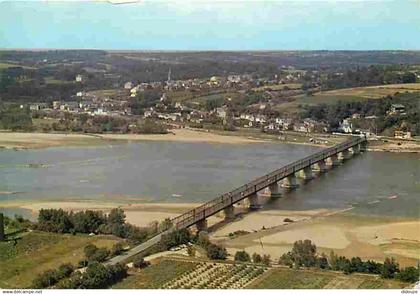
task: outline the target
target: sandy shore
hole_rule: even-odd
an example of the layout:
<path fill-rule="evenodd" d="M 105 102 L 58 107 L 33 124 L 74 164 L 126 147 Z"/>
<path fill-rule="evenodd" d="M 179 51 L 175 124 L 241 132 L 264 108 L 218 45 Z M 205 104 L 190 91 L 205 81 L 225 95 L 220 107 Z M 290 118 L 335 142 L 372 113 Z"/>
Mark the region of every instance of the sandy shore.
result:
<path fill-rule="evenodd" d="M 139 226 L 146 226 L 155 221 L 162 221 L 167 218 L 172 218 L 201 204 L 198 203 L 184 203 L 180 204 L 176 203 L 136 203 L 132 204 L 125 202 L 110 202 L 88 201 L 51 201 L 27 203 L 21 203 L 11 201 L 13 202 L 0 203 L 0 207 L 9 208 L 20 208 L 30 210 L 33 217 L 36 218 L 40 209 L 62 209 L 75 212 L 89 209 L 90 210 L 101 210 L 107 213 L 113 208 L 120 208 L 124 210 L 126 215 L 126 220 L 130 223 Z"/>
<path fill-rule="evenodd" d="M 290 250 L 294 242 L 298 240 L 310 239 L 316 244 L 320 252 L 328 254 L 332 250 L 341 255 L 349 257 L 358 256 L 364 259 L 370 259 L 382 261 L 388 256 L 395 257 L 402 266 L 415 265 L 420 258 L 420 220 L 408 220 L 393 218 L 360 216 L 352 215 L 348 212 L 320 210 L 310 211 L 264 211 L 248 214 L 241 219 L 225 226 L 212 234 L 212 239 L 226 246 L 229 252 L 233 254 L 238 250 L 245 250 L 251 254 L 255 252 L 262 254 L 269 254 L 276 260 L 284 253 Z M 233 238 L 229 238 L 228 234 L 241 228 L 251 233 Z M 293 220 L 293 224 L 284 222 L 286 217 Z"/>
<path fill-rule="evenodd" d="M 221 135 L 209 132 L 192 130 L 190 129 L 176 129 L 171 131 L 171 133 L 160 135 L 153 135 L 131 134 L 108 134 L 98 135 L 102 138 L 106 139 L 119 140 L 142 141 L 165 141 L 184 142 L 199 143 L 203 142 L 210 143 L 237 144 L 252 143 L 261 142 L 265 142 L 264 140 L 260 139 L 249 138 L 236 136 Z"/>
<path fill-rule="evenodd" d="M 277 210 L 262 210 L 251 212 L 240 206 L 235 208 L 237 215 L 236 219 L 225 222 L 223 213 L 218 213 L 208 219 L 208 224 L 212 229 L 211 236 L 212 240 L 225 246 L 232 255 L 238 250 L 245 250 L 250 253 L 270 254 L 274 260 L 278 259 L 282 254 L 290 250 L 294 242 L 298 240 L 310 239 L 316 244 L 320 252 L 328 254 L 332 250 L 341 255 L 349 257 L 358 256 L 364 259 L 371 259 L 382 262 L 387 256 L 395 257 L 402 266 L 415 265 L 420 258 L 420 219 L 411 219 L 370 216 L 363 216 L 351 214 L 351 209 L 338 210 L 324 209 L 299 211 Z M 201 204 L 198 203 L 130 203 L 126 201 L 101 202 L 93 201 L 67 201 L 21 202 L 13 201 L 0 203 L 0 207 L 7 208 L 22 208 L 30 210 L 35 218 L 40 208 L 61 208 L 68 211 L 77 211 L 89 209 L 107 212 L 116 207 L 122 208 L 125 212 L 128 222 L 140 226 L 146 226 L 155 221 L 162 221 L 167 218 L 172 218 Z M 248 233 L 233 238 L 228 235 L 240 230 Z"/>
<path fill-rule="evenodd" d="M 257 139 L 238 136 L 230 136 L 201 131 L 196 131 L 188 129 L 177 129 L 168 134 L 156 135 L 128 134 L 71 134 L 43 133 L 27 133 L 5 132 L 0 132 L 0 148 L 13 149 L 31 149 L 64 146 L 85 146 L 103 144 L 108 144 L 113 141 L 166 141 L 183 142 L 200 143 L 204 142 L 209 143 L 232 144 L 241 144 L 261 142 L 267 142 L 261 139 Z"/>

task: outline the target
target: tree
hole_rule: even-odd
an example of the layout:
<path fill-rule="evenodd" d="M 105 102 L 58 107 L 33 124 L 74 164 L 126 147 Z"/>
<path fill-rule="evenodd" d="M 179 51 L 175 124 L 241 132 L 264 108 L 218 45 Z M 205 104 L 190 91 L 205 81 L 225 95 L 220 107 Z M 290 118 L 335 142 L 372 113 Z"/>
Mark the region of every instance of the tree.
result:
<path fill-rule="evenodd" d="M 255 263 L 260 263 L 262 262 L 262 258 L 261 255 L 257 254 L 258 253 L 253 253 L 252 257 L 252 261 Z"/>
<path fill-rule="evenodd" d="M 56 272 L 56 276 L 58 280 L 65 278 L 70 276 L 74 270 L 74 266 L 72 264 L 68 263 L 66 264 L 64 264 L 60 265 Z"/>
<path fill-rule="evenodd" d="M 124 248 L 123 250 L 123 244 L 121 242 L 117 242 L 119 243 L 114 244 L 111 250 L 110 255 L 115 256 L 119 255 L 123 252 Z"/>
<path fill-rule="evenodd" d="M 399 266 L 396 262 L 394 258 L 386 258 L 383 265 L 381 273 L 381 277 L 383 278 L 390 279 L 395 277 L 395 275 L 399 270 Z"/>
<path fill-rule="evenodd" d="M 234 259 L 235 261 L 246 262 L 250 262 L 251 260 L 250 255 L 245 251 L 237 251 L 235 254 Z"/>
<path fill-rule="evenodd" d="M 88 244 L 84 247 L 84 253 L 86 258 L 89 259 L 95 254 L 98 249 L 98 247 L 90 243 Z"/>
<path fill-rule="evenodd" d="M 188 243 L 191 239 L 191 234 L 189 230 L 187 229 L 182 229 L 180 230 L 176 230 L 167 234 L 163 235 L 160 242 L 164 250 L 170 249 L 172 247 L 179 245 Z"/>
<path fill-rule="evenodd" d="M 286 252 L 288 253 L 285 253 L 280 256 L 279 263 L 280 264 L 288 266 L 291 268 L 292 268 L 294 264 L 293 257 L 291 252 Z"/>
<path fill-rule="evenodd" d="M 133 261 L 133 267 L 136 268 L 142 269 L 145 268 L 150 265 L 150 262 L 143 260 L 145 259 L 139 256 L 137 256 Z"/>
<path fill-rule="evenodd" d="M 47 288 L 53 285 L 58 281 L 56 276 L 56 272 L 53 270 L 48 270 L 40 274 L 33 280 L 32 284 L 33 288 L 40 289 Z"/>
<path fill-rule="evenodd" d="M 298 267 L 300 266 L 311 267 L 316 265 L 316 246 L 309 240 L 299 240 L 294 243 L 291 253 L 294 264 Z"/>
<path fill-rule="evenodd" d="M 263 254 L 265 255 L 262 256 L 262 263 L 267 266 L 269 266 L 271 261 L 270 255 Z"/>
<path fill-rule="evenodd" d="M 210 243 L 207 247 L 206 249 L 208 258 L 215 260 L 225 260 L 227 256 L 227 251 L 224 247 L 214 244 Z"/>
<path fill-rule="evenodd" d="M 317 267 L 321 269 L 329 269 L 329 266 L 327 258 L 325 254 L 322 254 L 321 256 L 317 258 Z"/>
<path fill-rule="evenodd" d="M 418 281 L 419 281 L 420 269 L 415 267 L 410 266 L 412 267 L 407 267 L 403 269 L 398 273 L 396 274 L 396 278 L 402 281 L 407 282 L 414 283 Z"/>

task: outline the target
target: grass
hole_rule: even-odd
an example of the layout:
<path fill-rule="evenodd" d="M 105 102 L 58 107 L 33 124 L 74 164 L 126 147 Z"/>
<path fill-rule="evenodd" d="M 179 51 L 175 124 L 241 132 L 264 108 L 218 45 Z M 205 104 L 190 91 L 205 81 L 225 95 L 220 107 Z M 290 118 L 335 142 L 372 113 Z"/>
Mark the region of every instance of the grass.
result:
<path fill-rule="evenodd" d="M 154 264 L 143 270 L 135 271 L 128 277 L 121 282 L 113 286 L 114 289 L 155 289 L 160 288 L 166 283 L 181 275 L 197 266 L 198 263 L 191 263 L 187 262 L 164 259 L 163 260 L 159 260 L 157 264 Z"/>
<path fill-rule="evenodd" d="M 299 89 L 302 87 L 302 84 L 298 83 L 290 83 L 288 84 L 270 85 L 263 86 L 261 87 L 253 88 L 254 91 L 264 91 L 270 89 L 274 91 L 283 90 L 286 86 L 290 89 L 294 90 Z"/>
<path fill-rule="evenodd" d="M 401 282 L 397 280 L 386 280 L 377 276 L 362 274 L 345 275 L 345 274 L 328 271 L 306 270 L 299 270 L 283 268 L 276 268 L 267 272 L 248 286 L 248 288 L 259 289 L 344 289 L 401 289 L 409 286 L 409 284 Z"/>
<path fill-rule="evenodd" d="M 13 67 L 21 67 L 27 69 L 34 69 L 33 67 L 25 66 L 17 64 L 8 63 L 4 63 L 0 62 L 0 70 L 1 70 Z"/>
<path fill-rule="evenodd" d="M 299 112 L 299 105 L 317 105 L 322 103 L 331 104 L 337 103 L 339 101 L 349 102 L 360 101 L 367 99 L 379 99 L 388 95 L 393 95 L 398 92 L 400 93 L 409 92 L 420 92 L 420 83 L 414 83 L 410 84 L 396 84 L 376 86 L 349 88 L 327 91 L 315 93 L 313 96 L 302 95 L 294 96 L 294 101 L 280 104 L 275 107 L 277 110 L 286 111 L 290 113 L 294 113 Z"/>
<path fill-rule="evenodd" d="M 52 77 L 49 77 L 45 78 L 46 85 L 47 84 L 72 84 L 76 83 L 75 81 L 71 81 L 59 80 L 55 79 Z"/>
<path fill-rule="evenodd" d="M 88 243 L 92 243 L 99 247 L 104 247 L 111 248 L 114 243 L 118 242 L 118 238 L 105 236 L 95 236 L 58 234 L 39 232 L 32 232 L 23 234 L 21 239 L 17 241 L 16 247 L 12 242 L 4 242 L 0 243 L 0 288 L 27 288 L 31 286 L 32 281 L 37 274 L 49 269 L 53 269 L 64 263 L 71 263 L 75 265 L 84 257 L 83 249 Z"/>

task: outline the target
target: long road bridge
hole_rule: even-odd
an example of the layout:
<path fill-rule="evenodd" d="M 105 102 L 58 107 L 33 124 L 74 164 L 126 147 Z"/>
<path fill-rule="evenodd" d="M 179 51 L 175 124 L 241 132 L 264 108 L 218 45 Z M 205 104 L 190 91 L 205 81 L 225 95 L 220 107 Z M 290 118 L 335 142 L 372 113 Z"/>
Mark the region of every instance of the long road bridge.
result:
<path fill-rule="evenodd" d="M 133 248 L 123 255 L 115 257 L 108 262 L 112 264 L 122 261 L 151 247 L 159 242 L 162 235 L 166 234 L 178 229 L 187 228 L 196 224 L 197 230 L 205 230 L 207 227 L 206 219 L 211 216 L 223 210 L 226 218 L 234 218 L 234 204 L 246 199 L 248 200 L 250 208 L 255 209 L 259 208 L 258 199 L 258 192 L 268 188 L 270 197 L 277 197 L 280 195 L 279 190 L 279 183 L 282 187 L 291 189 L 297 186 L 296 176 L 300 176 L 306 180 L 313 179 L 313 172 L 324 172 L 346 160 L 366 149 L 367 143 L 366 137 L 354 137 L 354 138 L 329 148 L 324 149 L 282 167 L 218 197 L 204 204 L 182 214 L 172 219 L 172 226 L 145 242 Z"/>

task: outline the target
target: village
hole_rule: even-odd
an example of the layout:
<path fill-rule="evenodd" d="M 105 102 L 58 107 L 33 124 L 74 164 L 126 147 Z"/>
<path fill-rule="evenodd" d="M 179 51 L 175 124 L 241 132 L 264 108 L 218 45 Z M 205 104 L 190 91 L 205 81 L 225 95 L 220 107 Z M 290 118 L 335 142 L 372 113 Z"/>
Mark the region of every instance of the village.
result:
<path fill-rule="evenodd" d="M 269 134 L 281 134 L 285 131 L 304 133 L 331 133 L 360 134 L 373 138 L 377 136 L 376 115 L 363 116 L 359 113 L 354 113 L 340 121 L 338 125 L 334 127 L 323 120 L 317 120 L 309 117 L 303 118 L 298 115 L 280 113 L 274 109 L 280 95 L 282 99 L 304 93 L 311 95 L 319 86 L 316 82 L 320 77 L 317 72 L 312 72 L 310 77 L 312 81 L 310 90 L 304 88 L 302 82 L 308 74 L 292 70 L 287 75 L 279 76 L 275 75 L 270 78 L 254 78 L 251 74 L 220 76 L 213 76 L 207 79 L 171 80 L 171 72 L 169 68 L 167 81 L 159 81 L 135 83 L 127 80 L 119 90 L 79 91 L 66 101 L 54 100 L 50 103 L 45 102 L 26 105 L 22 104 L 19 108 L 24 108 L 28 106 L 33 116 L 47 121 L 51 119 L 63 119 L 64 115 L 67 120 L 70 114 L 75 121 L 79 116 L 95 118 L 115 118 L 128 122 L 123 132 L 131 132 L 137 121 L 146 119 L 161 123 L 168 129 L 173 129 L 189 127 L 196 128 L 222 129 L 228 131 L 233 131 L 238 128 L 249 129 L 256 129 Z M 404 117 L 406 110 L 403 104 L 392 104 L 385 115 L 392 117 Z M 231 93 L 244 96 L 250 93 L 260 95 L 248 105 L 239 105 Z M 394 132 L 395 138 L 404 139 L 411 139 L 411 132 L 399 129 Z M 186 99 L 182 97 L 187 93 L 197 93 L 191 97 L 207 97 L 218 96 L 217 101 L 208 99 Z M 133 111 L 133 103 L 139 96 L 146 102 L 142 103 L 140 110 Z M 77 74 L 74 82 L 83 84 L 85 76 Z"/>

